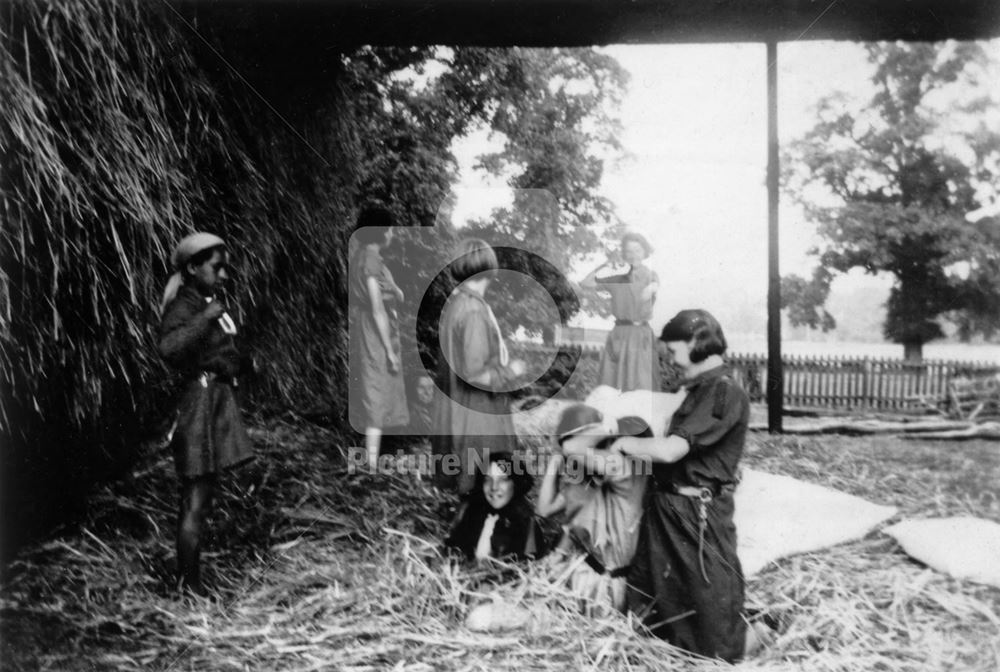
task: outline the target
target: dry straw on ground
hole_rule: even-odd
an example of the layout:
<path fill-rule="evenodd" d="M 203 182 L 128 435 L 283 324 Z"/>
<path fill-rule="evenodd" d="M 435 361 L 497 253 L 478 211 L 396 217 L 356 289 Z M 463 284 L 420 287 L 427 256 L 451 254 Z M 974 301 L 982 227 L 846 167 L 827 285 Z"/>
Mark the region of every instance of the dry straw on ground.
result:
<path fill-rule="evenodd" d="M 78 526 L 22 554 L 10 569 L 2 592 L 3 658 L 8 669 L 279 670 L 720 669 L 725 665 L 696 660 L 637 631 L 632 620 L 616 614 L 587 618 L 538 565 L 475 568 L 444 558 L 438 550 L 443 500 L 409 475 L 347 474 L 339 437 L 319 429 L 274 425 L 253 433 L 262 456 L 255 470 L 226 487 L 212 524 L 217 533 L 207 560 L 215 589 L 212 600 L 177 598 L 169 589 L 174 491 L 169 462 L 154 455 L 127 492 L 107 490 Z M 949 579 L 909 560 L 889 538 L 876 533 L 854 543 L 781 561 L 748 583 L 749 606 L 767 609 L 781 624 L 777 642 L 740 666 L 748 670 L 995 670 L 1000 659 L 1000 590 Z M 1000 464 L 996 443 L 918 444 L 887 438 L 770 439 L 756 436 L 745 461 L 752 467 L 779 471 L 901 507 L 906 515 L 969 513 L 1000 520 L 995 484 Z M 523 607 L 531 616 L 522 629 L 488 634 L 472 632 L 462 622 L 472 606 L 498 598 Z"/>

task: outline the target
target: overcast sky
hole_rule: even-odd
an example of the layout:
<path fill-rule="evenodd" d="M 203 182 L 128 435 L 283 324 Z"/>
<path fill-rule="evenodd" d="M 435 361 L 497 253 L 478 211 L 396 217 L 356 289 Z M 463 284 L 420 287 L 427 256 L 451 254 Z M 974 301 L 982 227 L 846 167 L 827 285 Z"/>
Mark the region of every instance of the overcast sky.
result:
<path fill-rule="evenodd" d="M 766 96 L 766 58 L 763 44 L 613 46 L 605 49 L 631 73 L 631 83 L 621 109 L 626 158 L 606 167 L 603 192 L 614 201 L 622 220 L 648 237 L 656 250 L 649 263 L 660 273 L 662 287 L 653 322 L 660 325 L 680 309 L 699 306 L 714 311 L 725 325 L 741 310 L 761 311 L 767 291 Z M 779 137 L 784 142 L 803 134 L 814 122 L 813 106 L 823 95 L 839 90 L 864 99 L 871 95 L 870 69 L 860 45 L 840 42 L 803 42 L 778 45 Z M 475 156 L 488 147 L 486 135 L 477 135 L 456 146 L 462 170 L 457 216 L 484 214 L 505 197 L 488 189 L 488 182 L 471 168 Z M 812 264 L 805 252 L 816 240 L 814 232 L 791 203 L 781 204 L 781 273 L 809 273 Z M 886 291 L 887 281 L 861 276 L 838 283 L 844 286 L 871 286 Z M 1000 42 L 994 41 L 992 51 L 1000 57 Z"/>

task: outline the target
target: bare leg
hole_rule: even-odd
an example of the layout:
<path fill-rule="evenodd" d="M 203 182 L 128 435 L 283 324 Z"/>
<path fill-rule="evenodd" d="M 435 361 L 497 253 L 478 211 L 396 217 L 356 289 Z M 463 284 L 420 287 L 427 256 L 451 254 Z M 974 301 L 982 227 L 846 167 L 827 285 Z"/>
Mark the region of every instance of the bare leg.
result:
<path fill-rule="evenodd" d="M 369 469 L 374 473 L 377 468 L 382 430 L 376 427 L 366 427 L 365 431 L 366 451 L 367 449 Z"/>
<path fill-rule="evenodd" d="M 206 517 L 212 501 L 214 479 L 209 475 L 185 481 L 182 486 L 177 536 L 178 577 L 181 585 L 200 595 L 205 593 L 201 584 L 200 561 L 201 540 Z"/>

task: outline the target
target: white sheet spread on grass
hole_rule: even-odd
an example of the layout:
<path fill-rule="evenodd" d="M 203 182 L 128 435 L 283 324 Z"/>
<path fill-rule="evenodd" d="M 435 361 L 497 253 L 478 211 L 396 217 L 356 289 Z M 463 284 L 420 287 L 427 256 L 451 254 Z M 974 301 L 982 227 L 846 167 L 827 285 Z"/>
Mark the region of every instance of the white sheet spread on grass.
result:
<path fill-rule="evenodd" d="M 738 541 L 737 550 L 745 576 L 752 576 L 774 560 L 795 554 L 817 550 L 861 537 L 896 513 L 896 507 L 878 505 L 849 494 L 789 477 L 744 468 L 741 482 L 735 494 L 735 522 Z"/>
<path fill-rule="evenodd" d="M 885 532 L 896 539 L 906 553 L 932 568 L 957 578 L 1000 587 L 1000 524 L 987 520 L 971 517 L 951 517 L 917 520 L 907 520 L 886 528 Z"/>

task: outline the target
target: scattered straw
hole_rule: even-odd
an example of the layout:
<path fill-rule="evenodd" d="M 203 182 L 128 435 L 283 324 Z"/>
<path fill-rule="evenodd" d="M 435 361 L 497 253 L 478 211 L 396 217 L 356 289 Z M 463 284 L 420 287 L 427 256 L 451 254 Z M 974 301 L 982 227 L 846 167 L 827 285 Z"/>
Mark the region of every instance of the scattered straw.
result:
<path fill-rule="evenodd" d="M 550 578 L 542 564 L 475 567 L 442 556 L 437 542 L 443 532 L 439 509 L 447 500 L 409 475 L 370 476 L 346 473 L 334 433 L 277 424 L 253 432 L 262 460 L 243 485 L 227 485 L 213 517 L 207 571 L 215 590 L 211 600 L 179 598 L 170 589 L 174 487 L 167 460 L 157 462 L 128 494 L 107 490 L 80 526 L 23 553 L 11 567 L 1 593 L 4 661 L 12 668 L 156 670 L 383 670 L 724 669 L 724 664 L 698 660 L 640 632 L 631 618 L 614 613 L 583 617 L 574 598 Z M 888 671 L 995 670 L 1000 659 L 1000 591 L 951 579 L 909 560 L 890 539 L 876 533 L 855 542 L 779 562 L 748 583 L 748 606 L 764 609 L 781 624 L 775 643 L 740 666 L 748 670 Z M 1000 519 L 986 482 L 995 482 L 1000 456 L 986 443 L 969 443 L 941 455 L 940 448 L 885 438 L 755 439 L 747 456 L 748 466 L 775 469 L 903 508 L 906 515 L 972 511 Z M 463 622 L 472 607 L 495 599 L 519 606 L 531 614 L 525 626 L 515 631 L 482 634 L 468 630 Z"/>

